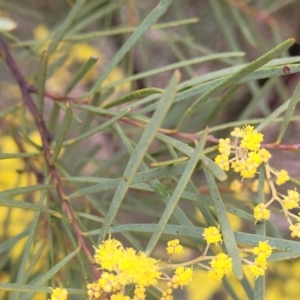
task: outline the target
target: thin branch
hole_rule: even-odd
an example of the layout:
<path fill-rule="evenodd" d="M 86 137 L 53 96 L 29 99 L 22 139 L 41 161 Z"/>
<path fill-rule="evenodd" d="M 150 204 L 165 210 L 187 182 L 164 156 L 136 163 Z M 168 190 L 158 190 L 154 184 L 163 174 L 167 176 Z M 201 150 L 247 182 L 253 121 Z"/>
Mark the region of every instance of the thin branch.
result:
<path fill-rule="evenodd" d="M 42 149 L 46 164 L 47 163 L 51 177 L 51 181 L 55 187 L 61 199 L 63 209 L 70 221 L 72 225 L 73 231 L 77 238 L 78 243 L 84 252 L 91 265 L 95 279 L 99 278 L 99 272 L 96 266 L 92 255 L 83 237 L 79 226 L 76 221 L 74 212 L 63 190 L 63 187 L 57 170 L 55 166 L 51 164 L 51 159 L 50 144 L 52 140 L 52 136 L 47 129 L 44 120 L 40 116 L 37 108 L 31 97 L 30 92 L 31 91 L 20 70 L 12 56 L 5 41 L 0 37 L 0 51 L 2 56 L 17 82 L 21 90 L 23 101 L 25 105 L 30 111 L 33 117 L 35 122 L 42 141 Z"/>
<path fill-rule="evenodd" d="M 45 91 L 44 96 L 47 98 L 51 99 L 55 101 L 64 102 L 70 102 L 82 104 L 87 102 L 88 101 L 84 99 L 80 99 L 67 96 L 56 94 L 50 93 L 52 92 Z M 37 88 L 33 86 L 27 86 L 28 92 L 31 93 L 37 94 Z"/>

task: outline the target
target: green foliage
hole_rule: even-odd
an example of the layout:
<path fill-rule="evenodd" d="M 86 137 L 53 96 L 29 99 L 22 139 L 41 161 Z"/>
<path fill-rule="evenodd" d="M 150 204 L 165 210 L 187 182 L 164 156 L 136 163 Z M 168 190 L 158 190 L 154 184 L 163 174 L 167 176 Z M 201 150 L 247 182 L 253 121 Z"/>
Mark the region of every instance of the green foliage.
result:
<path fill-rule="evenodd" d="M 281 295 L 274 284 L 280 275 L 276 265 L 298 264 L 300 247 L 295 230 L 290 228 L 296 239 L 290 238 L 289 225 L 299 226 L 288 217 L 297 217 L 297 209 L 291 213 L 283 207 L 269 207 L 273 216 L 271 220 L 258 219 L 253 211 L 256 206 L 269 203 L 265 188 L 268 181 L 272 189 L 273 181 L 270 174 L 279 174 L 277 169 L 287 169 L 291 175 L 287 184 L 290 190 L 300 187 L 297 162 L 299 149 L 293 129 L 298 129 L 300 116 L 297 108 L 300 92 L 300 83 L 292 85 L 285 82 L 299 78 L 295 74 L 300 72 L 300 56 L 289 57 L 288 49 L 296 42 L 284 30 L 287 21 L 278 21 L 276 15 L 285 16 L 285 9 L 291 9 L 296 1 L 282 1 L 281 7 L 274 1 L 252 1 L 238 5 L 239 1 L 181 1 L 177 0 L 137 1 L 82 0 L 50 1 L 12 1 L 0 0 L 0 10 L 9 17 L 0 19 L 1 89 L 0 134 L 0 297 L 5 300 L 48 299 L 53 287 L 64 287 L 69 291 L 69 299 L 87 299 L 87 285 L 100 277 L 100 272 L 94 260 L 94 246 L 98 246 L 111 235 L 130 247 L 162 260 L 168 260 L 165 250 L 167 241 L 178 238 L 186 251 L 184 261 L 192 261 L 199 249 L 213 257 L 222 251 L 232 258 L 233 273 L 219 285 L 211 285 L 200 298 L 199 284 L 184 287 L 185 299 L 210 299 L 221 293 L 228 299 L 295 299 L 292 289 Z M 233 129 L 252 124 L 267 140 L 263 146 L 273 154 L 272 166 L 259 165 L 257 191 L 250 190 L 256 184 L 252 178 L 242 178 L 232 171 L 227 172 L 216 160 L 219 138 L 226 138 Z M 265 275 L 254 279 L 245 265 L 246 258 L 252 263 L 255 255 L 248 249 L 257 247 L 260 241 L 267 241 L 274 251 L 268 258 L 270 266 Z M 220 226 L 224 244 L 206 250 L 203 234 L 209 226 Z M 194 280 L 206 284 L 208 263 L 194 265 Z M 164 286 L 147 290 L 148 299 L 160 299 Z M 285 166 L 283 153 L 288 153 L 291 162 Z M 233 180 L 238 180 L 240 188 L 234 191 Z M 286 218 L 288 222 L 282 227 L 277 224 Z M 182 299 L 182 295 L 174 293 L 174 298 Z M 278 197 L 286 193 L 279 189 Z M 298 277 L 291 275 L 299 284 Z"/>

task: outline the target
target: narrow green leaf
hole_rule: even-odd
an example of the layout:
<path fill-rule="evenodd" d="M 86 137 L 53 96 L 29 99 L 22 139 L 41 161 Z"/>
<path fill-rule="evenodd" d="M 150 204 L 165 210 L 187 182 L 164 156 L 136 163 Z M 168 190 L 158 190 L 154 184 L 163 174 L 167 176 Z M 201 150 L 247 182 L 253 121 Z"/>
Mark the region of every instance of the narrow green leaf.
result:
<path fill-rule="evenodd" d="M 177 94 L 174 103 L 180 102 L 202 93 L 205 93 L 217 86 L 223 81 L 230 76 L 232 72 L 228 68 L 225 73 L 229 74 L 224 77 L 226 78 L 220 78 L 214 79 L 213 72 L 206 75 L 201 76 L 199 80 L 197 80 L 203 82 L 200 79 L 203 79 L 204 83 L 194 87 L 183 90 Z M 276 76 L 281 76 L 288 75 L 284 71 L 287 66 L 290 70 L 289 74 L 292 74 L 300 72 L 300 64 L 296 64 L 294 65 L 287 65 L 283 67 L 282 66 L 278 67 L 265 67 L 260 69 L 253 72 L 247 76 L 241 79 L 236 81 L 233 86 L 241 84 L 247 82 L 264 78 L 268 78 Z M 139 112 L 147 113 L 153 111 L 156 107 L 158 103 L 153 103 L 155 104 L 150 105 L 145 109 Z M 219 73 L 223 73 L 223 71 Z M 209 81 L 208 79 L 212 79 Z"/>
<path fill-rule="evenodd" d="M 106 128 L 110 126 L 129 113 L 131 109 L 129 108 L 117 114 L 112 118 L 104 123 L 80 135 L 75 138 L 70 139 L 65 141 L 62 143 L 62 147 L 68 146 L 80 141 Z"/>
<path fill-rule="evenodd" d="M 39 105 L 37 105 L 40 116 L 43 116 L 44 106 L 44 101 L 45 95 L 44 97 L 45 91 L 45 84 L 47 73 L 48 56 L 47 51 L 43 51 L 41 55 L 38 67 L 37 78 L 37 104 Z"/>
<path fill-rule="evenodd" d="M 144 88 L 146 89 L 137 90 L 125 96 L 111 102 L 105 105 L 104 106 L 105 109 L 112 107 L 122 104 L 127 103 L 131 101 L 136 99 L 140 99 L 153 94 L 160 94 L 164 93 L 164 90 L 156 88 Z"/>
<path fill-rule="evenodd" d="M 296 39 L 290 38 L 276 47 L 252 62 L 248 64 L 240 70 L 229 76 L 204 94 L 192 104 L 184 114 L 180 120 L 178 124 L 177 128 L 179 128 L 198 106 L 209 99 L 215 94 L 235 83 L 237 81 L 251 73 L 279 55 L 290 47 L 295 41 Z"/>
<path fill-rule="evenodd" d="M 262 120 L 262 121 L 256 128 L 257 131 L 261 131 L 262 130 L 273 122 L 274 119 L 276 118 L 286 110 L 289 104 L 290 100 L 289 98 L 289 100 L 285 102 L 281 105 L 275 110 L 267 117 Z"/>
<path fill-rule="evenodd" d="M 81 248 L 79 247 L 76 249 L 64 258 L 47 272 L 37 279 L 34 284 L 35 286 L 39 286 L 43 285 L 50 279 L 61 269 L 74 257 L 81 251 Z M 20 299 L 21 300 L 29 300 L 34 296 L 36 292 L 30 292 L 26 294 L 23 294 Z"/>
<path fill-rule="evenodd" d="M 166 91 L 163 95 L 157 109 L 154 114 L 149 124 L 145 129 L 130 158 L 128 162 L 120 183 L 118 186 L 113 198 L 108 212 L 100 234 L 98 238 L 97 244 L 101 243 L 104 239 L 116 215 L 128 189 L 141 162 L 158 129 L 161 125 L 173 101 L 176 91 L 180 76 L 179 72 L 175 72 L 170 81 L 166 89 Z"/>
<path fill-rule="evenodd" d="M 19 292 L 28 293 L 34 293 L 32 294 L 39 293 L 51 293 L 53 288 L 52 287 L 38 286 L 30 285 L 26 285 L 11 283 L 0 282 L 0 290 L 5 291 Z M 84 289 L 67 289 L 69 293 L 70 294 L 86 295 L 86 290 Z"/>
<path fill-rule="evenodd" d="M 33 249 L 34 243 L 38 222 L 40 216 L 40 212 L 38 210 L 35 214 L 31 223 L 30 229 L 26 243 L 24 249 L 23 247 L 21 262 L 19 263 L 17 276 L 16 281 L 17 284 L 21 284 L 26 283 L 27 272 L 26 271 L 26 266 L 30 256 L 31 249 Z M 39 202 L 39 206 L 41 206 L 45 197 L 47 191 L 43 191 L 40 196 Z M 19 294 L 17 293 L 13 295 L 12 300 L 17 299 L 19 298 Z"/>
<path fill-rule="evenodd" d="M 171 195 L 169 191 L 163 186 L 158 179 L 156 179 L 152 178 L 152 179 L 148 181 L 146 185 L 152 189 L 159 197 L 162 202 L 163 202 L 165 206 L 168 202 Z M 177 206 L 175 209 L 173 214 L 175 219 L 176 219 L 179 224 L 187 226 L 192 226 L 193 224 L 192 223 L 184 212 L 181 208 Z M 136 146 L 134 142 L 129 140 L 126 136 L 121 128 L 118 124 L 116 124 L 116 128 L 117 132 L 121 139 L 130 155 L 132 155 L 133 151 Z M 142 160 L 140 168 L 145 172 L 151 172 L 151 170 L 149 170 L 148 165 L 143 161 Z M 149 211 L 149 207 L 144 206 L 142 210 L 143 211 Z M 146 176 L 150 174 L 148 173 L 148 174 Z"/>
<path fill-rule="evenodd" d="M 30 228 L 30 224 L 26 229 L 17 235 L 4 241 L 5 242 L 1 242 L 0 247 L 0 254 L 1 254 L 12 249 L 14 245 L 24 237 L 28 235 Z"/>
<path fill-rule="evenodd" d="M 206 139 L 207 135 L 204 134 L 201 138 L 189 160 L 186 165 L 186 166 L 180 178 L 172 195 L 167 203 L 166 207 L 156 227 L 156 228 L 151 237 L 146 248 L 147 254 L 151 253 L 156 245 L 159 239 L 162 234 L 165 227 L 176 207 L 178 202 L 188 183 L 190 179 L 199 160 L 203 154 L 202 152 L 206 143 Z"/>
<path fill-rule="evenodd" d="M 260 276 L 259 278 L 255 279 L 254 287 L 254 291 L 253 300 L 264 300 L 265 298 L 265 289 L 266 291 L 265 282 L 265 276 Z"/>
<path fill-rule="evenodd" d="M 292 258 L 296 253 L 300 254 L 300 243 L 297 241 L 293 241 L 289 240 L 263 236 L 259 235 L 242 232 L 235 232 L 234 235 L 238 244 L 247 245 L 251 247 L 256 247 L 260 241 L 264 241 L 268 240 L 269 244 L 273 247 L 275 247 L 277 251 L 284 251 L 290 254 Z M 186 226 L 178 225 L 166 225 L 162 233 L 172 235 L 197 238 L 202 236 L 205 228 L 201 227 Z M 156 224 L 140 224 L 130 224 L 114 226 L 109 229 L 109 233 L 135 232 L 146 233 L 153 233 L 156 229 Z M 273 255 L 273 253 L 270 257 L 270 259 Z M 275 253 L 274 257 L 276 257 Z"/>
<path fill-rule="evenodd" d="M 48 185 L 44 184 L 42 185 L 38 185 L 22 187 L 11 189 L 3 191 L 0 192 L 0 199 L 1 199 L 14 196 L 32 192 L 46 189 L 51 188 L 51 185 Z"/>
<path fill-rule="evenodd" d="M 227 250 L 228 254 L 232 259 L 233 266 L 233 270 L 237 278 L 240 280 L 243 278 L 243 274 L 242 265 L 240 258 L 236 240 L 229 221 L 225 208 L 224 204 L 213 176 L 210 172 L 204 169 L 204 173 L 214 206 L 216 215 L 220 224 L 222 234 L 225 246 Z"/>
<path fill-rule="evenodd" d="M 12 199 L 0 199 L 0 206 L 16 208 L 20 208 L 22 209 L 35 211 L 44 212 L 49 214 L 55 217 L 60 219 L 65 218 L 61 214 L 51 209 L 35 204 L 27 202 L 14 200 Z"/>
<path fill-rule="evenodd" d="M 51 43 L 48 48 L 48 51 L 49 55 L 53 54 L 56 50 L 59 44 L 63 38 L 67 33 L 71 26 L 74 22 L 81 11 L 86 1 L 87 0 L 77 0 L 75 4 L 73 6 L 69 14 L 62 25 L 57 29 Z"/>
<path fill-rule="evenodd" d="M 227 179 L 227 175 L 225 171 L 220 168 L 214 161 L 205 156 L 204 156 L 202 160 L 202 163 L 203 167 L 213 174 L 215 178 L 216 178 L 220 181 L 224 181 Z"/>
<path fill-rule="evenodd" d="M 86 195 L 116 188 L 120 184 L 121 178 L 113 179 L 106 178 L 84 177 L 66 177 L 65 180 L 73 182 L 85 182 L 98 183 L 91 186 L 77 191 L 74 193 L 69 195 L 68 198 L 71 199 L 82 195 Z M 182 173 L 185 167 L 185 163 L 166 167 L 162 167 L 136 173 L 132 181 L 131 186 L 139 183 L 148 182 L 155 179 L 165 178 L 165 177 L 178 175 Z"/>
<path fill-rule="evenodd" d="M 63 146 L 63 144 L 64 140 L 72 121 L 73 115 L 72 109 L 71 108 L 68 102 L 66 104 L 66 112 L 62 123 L 59 129 L 58 133 L 56 137 L 55 144 L 51 158 L 51 159 L 50 163 L 53 164 L 56 160 L 58 157 Z"/>
<path fill-rule="evenodd" d="M 0 160 L 10 159 L 27 158 L 38 157 L 42 155 L 41 153 L 29 153 L 25 152 L 27 153 L 0 153 Z"/>
<path fill-rule="evenodd" d="M 277 139 L 276 144 L 279 144 L 285 132 L 287 127 L 290 122 L 294 112 L 295 108 L 297 104 L 300 99 L 300 80 L 299 80 L 297 85 L 289 102 L 289 104 L 286 110 L 285 114 L 283 118 L 283 122 L 281 124 L 280 131 Z"/>
<path fill-rule="evenodd" d="M 139 79 L 145 78 L 171 70 L 177 69 L 191 65 L 205 62 L 207 61 L 216 60 L 229 57 L 237 57 L 242 56 L 245 54 L 242 52 L 226 52 L 224 53 L 213 54 L 209 55 L 200 57 L 187 60 L 180 61 L 172 64 L 151 70 L 147 71 L 137 74 L 131 76 L 117 81 L 104 86 L 104 88 L 108 88 L 117 86 L 128 82 L 135 81 Z M 184 83 L 182 83 L 178 86 L 180 86 Z"/>
<path fill-rule="evenodd" d="M 92 56 L 83 64 L 75 74 L 67 86 L 65 90 L 64 95 L 68 95 L 82 78 L 86 75 L 89 70 L 95 65 L 99 58 L 95 56 Z"/>
<path fill-rule="evenodd" d="M 136 27 L 125 27 L 121 26 L 123 27 L 118 27 L 111 29 L 101 31 L 91 32 L 90 31 L 86 33 L 70 35 L 68 33 L 63 39 L 64 42 L 82 41 L 84 40 L 97 39 L 100 37 L 112 36 L 116 35 L 120 35 L 133 32 L 136 30 Z M 150 29 L 163 29 L 171 27 L 175 27 L 188 24 L 196 23 L 200 20 L 197 18 L 192 18 L 188 19 L 168 22 L 155 24 Z M 38 39 L 25 41 L 14 40 L 15 47 L 20 47 L 33 46 L 47 43 L 51 39 L 49 38 Z"/>
<path fill-rule="evenodd" d="M 125 55 L 134 45 L 147 30 L 165 13 L 167 9 L 171 4 L 172 0 L 161 0 L 157 6 L 146 16 L 142 22 L 137 28 L 134 33 L 130 36 L 120 49 L 114 56 L 110 61 L 107 66 L 98 79 L 95 83 L 91 90 L 91 93 L 94 93 L 99 90 L 101 85 L 111 71 L 121 60 Z"/>

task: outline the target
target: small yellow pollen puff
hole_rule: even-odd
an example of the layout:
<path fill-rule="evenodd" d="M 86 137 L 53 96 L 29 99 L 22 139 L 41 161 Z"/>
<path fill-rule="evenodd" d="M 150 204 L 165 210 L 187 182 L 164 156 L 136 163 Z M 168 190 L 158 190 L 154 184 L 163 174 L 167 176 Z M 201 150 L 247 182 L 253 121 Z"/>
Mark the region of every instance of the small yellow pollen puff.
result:
<path fill-rule="evenodd" d="M 240 145 L 241 148 L 246 149 L 253 151 L 258 151 L 260 147 L 260 144 L 263 140 L 264 135 L 260 133 L 255 130 L 253 126 L 247 125 L 246 125 L 242 128 L 241 133 L 242 139 Z"/>
<path fill-rule="evenodd" d="M 265 258 L 269 257 L 272 253 L 274 248 L 271 247 L 268 243 L 268 241 L 260 241 L 258 246 L 254 248 L 252 252 L 257 255 L 259 255 L 263 254 L 265 257 Z"/>
<path fill-rule="evenodd" d="M 263 148 L 261 149 L 259 149 L 257 153 L 258 153 L 258 154 L 261 158 L 264 163 L 267 163 L 271 157 L 271 153 L 267 150 Z"/>
<path fill-rule="evenodd" d="M 258 266 L 255 264 L 248 266 L 250 267 L 250 271 L 255 277 L 256 280 L 259 276 L 263 276 L 265 274 L 265 270 L 259 266 Z"/>
<path fill-rule="evenodd" d="M 285 170 L 280 170 L 279 174 L 277 176 L 276 184 L 279 185 L 281 185 L 287 182 L 290 178 L 287 171 Z"/>
<path fill-rule="evenodd" d="M 229 171 L 229 156 L 225 154 L 221 154 L 217 156 L 216 155 L 215 162 L 221 169 L 225 171 Z"/>
<path fill-rule="evenodd" d="M 239 138 L 240 136 L 241 138 L 242 132 L 241 134 L 241 129 L 237 127 L 236 128 L 235 127 L 233 131 L 231 131 L 230 135 L 231 133 L 231 136 Z"/>
<path fill-rule="evenodd" d="M 212 269 L 208 272 L 208 278 L 218 282 L 220 282 L 224 276 L 229 274 L 229 273 L 232 269 L 232 258 L 228 257 L 226 254 L 222 253 L 221 253 L 211 260 L 210 264 Z"/>
<path fill-rule="evenodd" d="M 289 228 L 289 229 L 291 232 L 291 237 L 296 238 L 294 237 L 300 238 L 300 223 L 296 223 L 298 224 L 291 225 Z"/>
<path fill-rule="evenodd" d="M 60 288 L 56 288 L 52 291 L 50 300 L 67 300 L 68 295 L 68 291 L 66 289 Z"/>
<path fill-rule="evenodd" d="M 256 221 L 268 220 L 270 217 L 270 210 L 269 210 L 264 206 L 266 205 L 262 203 L 258 205 L 254 208 L 254 211 L 253 215 Z"/>
<path fill-rule="evenodd" d="M 232 146 L 230 144 L 230 139 L 228 138 L 224 139 L 220 138 L 222 139 L 219 139 L 219 144 L 218 149 L 221 154 L 224 154 L 228 156 L 230 155 L 230 151 Z"/>
<path fill-rule="evenodd" d="M 174 254 L 174 253 L 178 254 L 182 254 L 184 253 L 182 245 L 180 245 L 180 241 L 177 239 L 172 240 L 168 241 L 167 245 L 168 245 L 166 249 L 167 250 L 167 254 Z"/>
<path fill-rule="evenodd" d="M 242 186 L 243 186 L 241 182 L 238 180 L 233 180 L 230 185 L 229 189 L 235 193 L 240 193 L 242 190 Z"/>
<path fill-rule="evenodd" d="M 176 284 L 181 286 L 181 287 L 188 284 L 190 282 L 191 282 L 193 275 L 193 269 L 188 267 L 181 267 L 183 266 L 176 268 L 175 273 L 175 274 L 172 279 L 173 284 Z"/>
<path fill-rule="evenodd" d="M 214 226 L 210 226 L 210 227 L 204 229 L 204 233 L 202 235 L 208 244 L 209 244 L 215 243 L 216 244 L 220 242 L 222 243 L 222 236 L 220 232 L 219 228 L 218 228 Z"/>

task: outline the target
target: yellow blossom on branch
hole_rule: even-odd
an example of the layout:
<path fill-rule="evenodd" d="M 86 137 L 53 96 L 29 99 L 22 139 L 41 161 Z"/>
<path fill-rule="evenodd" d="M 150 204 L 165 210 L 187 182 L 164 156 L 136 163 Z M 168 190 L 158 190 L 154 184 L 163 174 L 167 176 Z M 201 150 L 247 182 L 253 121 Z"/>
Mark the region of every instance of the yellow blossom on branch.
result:
<path fill-rule="evenodd" d="M 267 150 L 263 148 L 261 149 L 259 149 L 257 153 L 258 153 L 258 154 L 261 158 L 262 162 L 267 163 L 271 157 L 271 153 Z"/>
<path fill-rule="evenodd" d="M 281 170 L 277 176 L 276 184 L 279 185 L 281 185 L 287 182 L 290 178 L 287 171 L 285 170 Z"/>
<path fill-rule="evenodd" d="M 235 127 L 233 131 L 231 131 L 230 135 L 237 138 L 241 137 L 242 135 L 241 129 L 237 127 Z"/>
<path fill-rule="evenodd" d="M 109 298 L 112 300 L 130 300 L 131 298 L 129 296 L 121 294 L 122 293 L 118 293 L 113 295 Z"/>
<path fill-rule="evenodd" d="M 96 262 L 97 263 L 104 269 L 111 271 L 116 269 L 118 264 L 119 259 L 122 257 L 123 252 L 123 248 L 122 243 L 115 239 L 109 239 L 104 242 L 97 248 L 95 248 L 95 253 L 94 257 Z"/>
<path fill-rule="evenodd" d="M 177 239 L 172 240 L 168 241 L 166 251 L 167 249 L 167 254 L 174 254 L 174 253 L 178 254 L 182 254 L 184 253 L 182 245 L 180 245 L 180 241 Z"/>
<path fill-rule="evenodd" d="M 68 291 L 66 289 L 60 288 L 56 288 L 52 291 L 50 300 L 67 300 L 68 296 Z"/>
<path fill-rule="evenodd" d="M 224 155 L 228 156 L 230 155 L 230 151 L 232 146 L 230 144 L 230 139 L 228 138 L 224 139 L 219 139 L 219 144 L 218 149 L 221 154 L 226 154 Z"/>
<path fill-rule="evenodd" d="M 288 210 L 299 207 L 299 193 L 297 191 L 293 190 L 288 190 L 288 196 L 285 197 L 282 202 L 284 207 Z"/>
<path fill-rule="evenodd" d="M 298 223 L 291 225 L 289 228 L 289 229 L 291 232 L 291 237 L 296 238 L 294 237 L 300 238 L 300 223 Z"/>
<path fill-rule="evenodd" d="M 228 257 L 226 254 L 222 253 L 219 253 L 215 258 L 214 257 L 210 263 L 212 269 L 209 271 L 208 275 L 209 279 L 216 280 L 214 281 L 220 282 L 224 276 L 229 274 L 229 273 L 232 269 L 232 258 Z"/>
<path fill-rule="evenodd" d="M 247 149 L 253 151 L 258 151 L 260 147 L 260 144 L 263 140 L 263 134 L 259 133 L 255 130 L 253 126 L 247 125 L 246 125 L 242 128 L 241 133 L 242 139 L 240 144 L 241 148 Z"/>
<path fill-rule="evenodd" d="M 263 276 L 265 274 L 265 270 L 261 267 L 255 264 L 249 266 L 250 270 L 250 271 L 255 277 L 256 280 L 259 276 Z"/>
<path fill-rule="evenodd" d="M 219 228 L 218 228 L 214 226 L 210 226 L 210 227 L 204 229 L 204 233 L 202 235 L 208 244 L 212 244 L 213 243 L 218 244 L 216 243 L 222 242 L 222 236 L 220 232 Z"/>
<path fill-rule="evenodd" d="M 257 247 L 253 248 L 252 252 L 257 255 L 262 255 L 266 258 L 270 256 L 272 253 L 274 248 L 271 247 L 268 243 L 268 241 L 260 241 Z"/>
<path fill-rule="evenodd" d="M 103 272 L 98 280 L 98 284 L 105 293 L 114 293 L 121 290 L 121 286 L 118 279 L 116 275 L 108 272 Z"/>
<path fill-rule="evenodd" d="M 176 274 L 172 277 L 172 281 L 171 279 L 174 288 L 177 286 L 181 286 L 181 287 L 188 284 L 192 279 L 193 275 L 193 269 L 191 268 L 186 268 L 181 266 L 181 267 L 176 268 L 175 273 Z"/>
<path fill-rule="evenodd" d="M 266 205 L 262 203 L 258 205 L 254 208 L 254 211 L 253 215 L 256 221 L 268 220 L 270 217 L 270 210 L 269 210 L 264 206 Z"/>
<path fill-rule="evenodd" d="M 89 283 L 87 286 L 87 294 L 89 297 L 89 299 L 99 299 L 101 296 L 101 288 L 99 284 L 95 282 L 93 283 Z"/>
<path fill-rule="evenodd" d="M 139 285 L 136 289 L 135 287 L 133 300 L 141 300 L 146 299 L 146 289 L 144 287 L 140 286 Z"/>
<path fill-rule="evenodd" d="M 219 155 L 215 158 L 216 165 L 217 164 L 222 170 L 229 171 L 229 159 L 228 155 L 224 154 L 221 154 Z"/>

